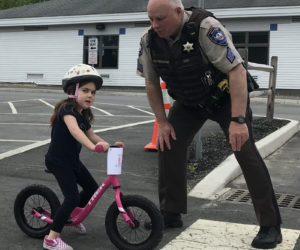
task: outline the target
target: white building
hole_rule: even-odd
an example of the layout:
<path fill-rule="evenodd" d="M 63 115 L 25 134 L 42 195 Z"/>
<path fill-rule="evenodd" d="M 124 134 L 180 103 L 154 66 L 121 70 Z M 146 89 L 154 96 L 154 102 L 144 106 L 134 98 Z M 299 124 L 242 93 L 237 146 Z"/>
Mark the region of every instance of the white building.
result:
<path fill-rule="evenodd" d="M 46 85 L 61 85 L 61 79 L 67 69 L 78 63 L 93 63 L 103 77 L 105 86 L 144 86 L 144 80 L 136 75 L 136 67 L 140 38 L 142 34 L 149 25 L 146 9 L 148 0 L 51 0 L 49 1 L 0 11 L 0 82 L 33 82 Z M 204 5 L 205 9 L 213 12 L 232 33 L 234 42 L 238 48 L 245 47 L 249 49 L 249 61 L 269 65 L 271 56 L 278 56 L 277 89 L 299 90 L 300 68 L 300 0 L 244 0 L 217 0 L 213 1 L 183 0 L 185 7 Z M 257 78 L 261 88 L 268 88 L 268 73 L 255 71 L 251 73 Z M 94 43 L 89 45 L 89 41 Z"/>

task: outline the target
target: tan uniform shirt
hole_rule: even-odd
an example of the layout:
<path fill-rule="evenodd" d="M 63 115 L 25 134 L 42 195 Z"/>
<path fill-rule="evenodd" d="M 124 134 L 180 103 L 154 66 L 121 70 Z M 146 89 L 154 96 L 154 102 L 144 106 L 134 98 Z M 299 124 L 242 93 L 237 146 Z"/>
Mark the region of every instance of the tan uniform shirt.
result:
<path fill-rule="evenodd" d="M 207 59 L 218 69 L 223 73 L 228 74 L 234 67 L 243 62 L 242 58 L 241 58 L 233 44 L 231 34 L 224 27 L 219 21 L 212 17 L 208 17 L 201 21 L 200 25 L 199 38 L 199 43 L 204 53 L 204 61 L 207 61 Z M 138 60 L 137 74 L 143 77 L 149 81 L 158 81 L 159 77 L 155 71 L 152 63 L 150 51 L 147 47 L 147 41 L 148 31 L 141 37 L 141 42 Z M 166 39 L 170 47 L 180 38 L 183 25 L 188 21 L 192 13 L 191 11 L 185 11 L 183 20 L 179 34 L 177 36 L 174 40 L 170 38 Z M 193 50 L 193 46 L 188 48 Z"/>

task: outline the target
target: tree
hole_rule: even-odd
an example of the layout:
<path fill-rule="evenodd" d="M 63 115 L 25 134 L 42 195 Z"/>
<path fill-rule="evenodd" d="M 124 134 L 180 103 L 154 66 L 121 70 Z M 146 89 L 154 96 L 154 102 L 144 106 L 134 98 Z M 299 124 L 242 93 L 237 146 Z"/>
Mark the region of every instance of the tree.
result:
<path fill-rule="evenodd" d="M 41 2 L 47 1 L 49 0 L 1 0 L 0 3 L 0 10 L 2 9 L 6 9 L 16 7 L 27 5 L 29 4 Z"/>

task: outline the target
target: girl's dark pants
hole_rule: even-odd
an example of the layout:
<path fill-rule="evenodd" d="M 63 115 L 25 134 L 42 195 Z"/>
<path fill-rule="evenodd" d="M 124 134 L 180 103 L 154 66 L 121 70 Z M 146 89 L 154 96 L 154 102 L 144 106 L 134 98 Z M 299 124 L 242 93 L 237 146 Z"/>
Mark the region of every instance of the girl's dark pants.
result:
<path fill-rule="evenodd" d="M 201 109 L 188 108 L 175 100 L 167 118 L 174 128 L 176 133 L 176 140 L 171 140 L 171 150 L 159 151 L 159 192 L 160 206 L 161 210 L 177 213 L 187 213 L 187 191 L 186 168 L 186 159 L 188 146 L 197 132 L 203 125 L 207 119 L 215 121 L 220 125 L 227 138 L 231 115 L 231 105 L 229 99 L 220 111 L 212 113 L 205 112 Z M 246 121 L 249 131 L 249 139 L 242 147 L 241 151 L 234 153 L 237 160 L 240 165 L 248 187 L 252 200 L 258 222 L 260 226 L 273 226 L 281 224 L 281 219 L 271 180 L 266 166 L 255 145 L 252 130 L 252 112 L 249 106 L 249 100 L 248 103 Z"/>
<path fill-rule="evenodd" d="M 56 232 L 61 233 L 62 230 L 65 224 L 68 220 L 72 211 L 73 211 L 76 206 L 83 207 L 85 206 L 98 187 L 98 185 L 85 166 L 80 162 L 80 166 L 76 170 L 70 166 L 59 166 L 47 163 L 46 162 L 47 167 L 54 175 L 58 183 L 65 198 L 61 206 L 57 211 L 55 215 L 53 223 L 51 229 Z M 83 190 L 79 193 L 77 183 L 81 186 Z"/>

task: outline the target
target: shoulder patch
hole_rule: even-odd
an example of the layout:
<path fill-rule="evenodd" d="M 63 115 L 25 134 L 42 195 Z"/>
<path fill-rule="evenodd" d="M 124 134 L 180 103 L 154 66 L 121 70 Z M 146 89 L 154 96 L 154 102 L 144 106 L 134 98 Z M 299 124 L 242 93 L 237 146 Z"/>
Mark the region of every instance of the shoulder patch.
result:
<path fill-rule="evenodd" d="M 228 47 L 227 50 L 227 55 L 226 57 L 232 64 L 235 58 L 235 55 L 233 51 L 232 52 L 231 48 Z"/>
<path fill-rule="evenodd" d="M 142 41 L 140 43 L 139 53 L 138 56 L 140 57 L 141 56 L 143 52 L 143 48 Z"/>
<path fill-rule="evenodd" d="M 141 73 L 143 73 L 143 66 L 140 62 L 138 58 L 137 63 L 137 70 Z"/>
<path fill-rule="evenodd" d="M 211 28 L 213 29 L 209 30 L 208 34 L 207 34 L 209 38 L 213 43 L 224 46 L 227 46 L 227 40 L 225 35 L 223 31 L 219 28 Z"/>

